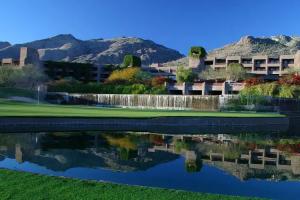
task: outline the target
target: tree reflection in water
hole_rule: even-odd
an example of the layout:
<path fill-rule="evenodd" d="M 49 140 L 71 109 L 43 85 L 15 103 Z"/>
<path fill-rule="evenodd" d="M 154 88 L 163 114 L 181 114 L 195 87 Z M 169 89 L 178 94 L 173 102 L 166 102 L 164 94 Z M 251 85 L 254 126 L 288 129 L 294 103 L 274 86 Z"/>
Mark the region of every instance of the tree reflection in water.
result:
<path fill-rule="evenodd" d="M 217 167 L 238 178 L 244 180 L 252 178 L 284 180 L 298 180 L 300 175 L 300 139 L 293 136 L 250 134 L 228 135 L 227 134 L 209 135 L 205 134 L 191 135 L 175 135 L 148 133 L 127 132 L 57 132 L 53 133 L 0 134 L 0 147 L 1 159 L 10 158 L 14 159 L 20 163 L 27 161 L 45 167 L 54 171 L 65 171 L 69 169 L 77 167 L 98 168 L 105 168 L 114 171 L 128 172 L 139 171 L 144 171 L 153 167 L 159 164 L 170 162 L 181 157 L 185 158 L 184 167 L 186 172 L 201 173 L 202 167 L 206 165 Z"/>

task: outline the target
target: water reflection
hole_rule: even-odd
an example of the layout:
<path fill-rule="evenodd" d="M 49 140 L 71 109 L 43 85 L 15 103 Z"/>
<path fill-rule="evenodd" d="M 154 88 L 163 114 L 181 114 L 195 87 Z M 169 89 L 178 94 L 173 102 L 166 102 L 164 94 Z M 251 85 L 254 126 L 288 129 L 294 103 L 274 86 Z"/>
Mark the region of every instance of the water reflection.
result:
<path fill-rule="evenodd" d="M 240 179 L 245 180 L 252 178 L 286 180 L 299 179 L 300 175 L 300 139 L 286 137 L 284 138 L 280 137 L 260 136 L 252 134 L 242 134 L 234 136 L 224 134 L 212 135 L 193 135 L 189 136 L 179 135 L 170 135 L 143 133 L 104 133 L 89 132 L 85 133 L 52 133 L 18 134 L 0 134 L 0 151 L 2 160 L 6 157 L 14 159 L 19 163 L 26 162 L 34 163 L 55 171 L 63 171 L 74 167 L 105 168 L 124 172 L 135 171 L 143 171 L 156 165 L 174 160 L 181 156 L 185 157 L 185 162 L 184 167 L 187 172 L 199 172 L 204 164 L 214 166 L 224 170 Z"/>
<path fill-rule="evenodd" d="M 233 187 L 224 192 L 222 188 L 206 189 L 197 187 L 203 184 L 211 185 L 208 179 L 199 179 L 199 175 L 204 177 L 209 176 L 214 177 L 214 181 L 229 180 L 240 188 L 243 181 L 251 183 L 255 180 L 261 180 L 274 182 L 279 181 L 292 183 L 294 187 L 299 186 L 300 172 L 300 138 L 292 136 L 251 134 L 229 135 L 225 134 L 211 135 L 204 134 L 192 135 L 173 135 L 149 133 L 125 132 L 75 132 L 71 133 L 59 132 L 49 133 L 5 134 L 0 134 L 0 166 L 10 168 L 36 172 L 40 172 L 42 167 L 48 170 L 42 173 L 69 176 L 80 178 L 87 178 L 125 183 L 167 187 L 197 191 L 225 193 L 244 195 L 252 194 L 250 188 L 245 187 L 245 191 L 239 191 Z M 81 169 L 71 175 L 67 174 L 73 169 Z M 87 176 L 92 170 L 96 170 L 94 176 Z M 221 175 L 214 170 L 219 170 L 226 173 Z M 268 194 L 264 195 L 258 193 L 264 197 L 273 197 Z M 12 164 L 11 159 L 20 164 Z M 232 181 L 232 177 L 241 182 Z M 171 174 L 173 169 L 178 174 Z M 192 183 L 185 183 L 186 179 Z M 166 179 L 165 183 L 160 179 Z M 159 172 L 154 170 L 160 168 Z"/>

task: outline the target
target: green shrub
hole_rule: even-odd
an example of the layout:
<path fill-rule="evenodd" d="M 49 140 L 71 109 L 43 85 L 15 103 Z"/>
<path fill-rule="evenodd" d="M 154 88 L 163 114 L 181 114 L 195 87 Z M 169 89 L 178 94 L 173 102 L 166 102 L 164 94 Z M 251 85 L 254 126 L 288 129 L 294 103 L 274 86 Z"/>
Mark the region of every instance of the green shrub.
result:
<path fill-rule="evenodd" d="M 195 46 L 191 47 L 188 55 L 191 57 L 200 59 L 205 57 L 207 54 L 206 50 L 202 47 L 198 46 Z"/>
<path fill-rule="evenodd" d="M 252 104 L 263 105 L 270 105 L 269 101 L 264 97 L 268 96 L 272 97 L 289 98 L 299 98 L 300 96 L 300 87 L 296 85 L 283 84 L 279 84 L 275 82 L 271 82 L 273 83 L 267 83 L 249 86 L 247 86 L 240 92 L 239 96 L 239 100 L 241 105 L 248 105 Z M 236 102 L 234 102 L 234 104 L 239 104 Z"/>
<path fill-rule="evenodd" d="M 134 85 L 130 86 L 130 90 L 131 90 L 129 94 L 143 94 L 147 93 L 147 89 L 145 85 L 141 84 L 132 84 Z"/>
<path fill-rule="evenodd" d="M 106 94 L 166 94 L 167 92 L 166 88 L 165 86 L 157 87 L 152 87 L 148 85 L 139 83 L 137 84 L 107 84 L 91 83 L 85 84 L 80 82 L 64 80 L 60 80 L 53 83 L 48 86 L 48 91 L 51 92 L 59 92 L 80 93 L 85 93 Z"/>
<path fill-rule="evenodd" d="M 0 67 L 0 87 L 10 87 L 27 89 L 32 90 L 36 89 L 37 86 L 47 81 L 47 77 L 41 69 L 41 68 L 31 65 L 27 65 L 21 68 L 20 68 L 13 66 L 4 66 Z"/>
<path fill-rule="evenodd" d="M 177 82 L 182 83 L 191 83 L 197 78 L 197 74 L 194 73 L 191 68 L 189 68 L 187 69 L 182 66 L 178 67 L 178 68 L 176 72 L 176 78 Z"/>
<path fill-rule="evenodd" d="M 229 65 L 226 70 L 226 79 L 229 80 L 234 81 L 245 80 L 247 77 L 247 73 L 245 69 L 242 64 L 236 63 L 233 63 L 229 64 Z"/>
<path fill-rule="evenodd" d="M 244 88 L 240 93 L 240 95 L 245 96 L 276 96 L 276 95 L 278 92 L 278 88 L 279 88 L 278 84 L 274 83 L 266 83 L 264 84 L 260 84 L 247 87 Z"/>
<path fill-rule="evenodd" d="M 0 86 L 5 87 L 15 86 L 14 85 L 14 79 L 16 76 L 16 72 L 17 74 L 20 70 L 18 69 L 14 70 L 15 67 L 11 66 L 3 66 L 1 67 L 0 68 Z"/>
<path fill-rule="evenodd" d="M 227 76 L 226 69 L 221 68 L 223 69 L 216 70 L 211 67 L 207 67 L 205 70 L 200 73 L 199 77 L 204 80 L 226 80 Z"/>
<path fill-rule="evenodd" d="M 135 76 L 135 81 L 138 83 L 149 84 L 149 85 L 151 84 L 151 80 L 153 76 L 152 75 L 151 73 L 140 70 Z"/>
<path fill-rule="evenodd" d="M 167 88 L 164 86 L 157 86 L 159 87 L 155 87 L 151 88 L 150 93 L 151 94 L 168 94 Z"/>
<path fill-rule="evenodd" d="M 139 57 L 132 55 L 125 55 L 123 61 L 122 65 L 121 66 L 122 68 L 133 67 L 141 67 L 141 59 Z"/>
<path fill-rule="evenodd" d="M 257 88 L 259 95 L 266 96 L 275 96 L 277 94 L 278 90 L 278 85 L 275 83 L 267 83 L 263 84 L 260 84 L 256 86 L 253 86 Z"/>
<path fill-rule="evenodd" d="M 278 96 L 282 98 L 291 98 L 295 97 L 296 86 L 290 85 L 282 85 L 279 90 L 279 92 Z"/>

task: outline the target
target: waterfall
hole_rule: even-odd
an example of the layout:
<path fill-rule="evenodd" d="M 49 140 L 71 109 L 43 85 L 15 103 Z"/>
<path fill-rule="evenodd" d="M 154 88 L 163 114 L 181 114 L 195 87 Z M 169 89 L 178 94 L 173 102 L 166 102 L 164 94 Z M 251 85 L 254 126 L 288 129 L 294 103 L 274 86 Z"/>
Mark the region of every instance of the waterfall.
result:
<path fill-rule="evenodd" d="M 148 109 L 171 109 L 182 110 L 191 109 L 207 111 L 214 111 L 219 109 L 219 96 L 212 96 L 190 95 L 136 95 L 114 94 L 69 94 L 69 103 L 74 103 L 95 104 L 101 106 L 129 107 L 143 108 Z"/>

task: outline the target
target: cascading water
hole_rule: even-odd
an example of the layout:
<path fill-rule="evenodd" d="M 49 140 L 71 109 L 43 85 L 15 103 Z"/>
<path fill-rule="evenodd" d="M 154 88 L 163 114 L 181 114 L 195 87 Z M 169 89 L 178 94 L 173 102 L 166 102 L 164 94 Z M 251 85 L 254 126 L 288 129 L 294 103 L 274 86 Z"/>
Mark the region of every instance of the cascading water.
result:
<path fill-rule="evenodd" d="M 201 110 L 214 111 L 219 109 L 219 96 L 211 96 L 189 95 L 135 95 L 113 94 L 69 94 L 68 98 L 70 103 L 79 102 L 89 104 L 95 104 L 101 106 L 131 107 L 150 109 L 174 109 L 179 110 L 190 109 Z"/>

